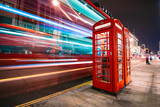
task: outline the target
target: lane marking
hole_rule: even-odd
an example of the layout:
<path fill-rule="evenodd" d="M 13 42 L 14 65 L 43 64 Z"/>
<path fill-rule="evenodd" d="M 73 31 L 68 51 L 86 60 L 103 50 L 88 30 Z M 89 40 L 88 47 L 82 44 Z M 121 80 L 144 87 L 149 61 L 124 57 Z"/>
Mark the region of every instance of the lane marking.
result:
<path fill-rule="evenodd" d="M 26 103 L 21 104 L 14 107 L 30 107 L 30 105 L 43 101 L 56 96 L 64 93 L 75 89 L 83 86 L 88 84 L 91 85 L 92 84 L 92 80 L 81 84 L 68 89 L 55 93 L 52 94 L 44 97 L 42 97 L 38 99 L 30 101 Z"/>
<path fill-rule="evenodd" d="M 26 79 L 38 77 L 45 76 L 47 76 L 55 74 L 59 74 L 69 72 L 75 72 L 75 71 L 87 69 L 92 68 L 92 65 L 91 67 L 87 67 L 75 69 L 66 70 L 53 72 L 45 73 L 38 74 L 32 75 L 23 76 L 10 78 L 2 79 L 0 79 L 0 83 L 5 82 L 13 81 L 17 80 Z"/>

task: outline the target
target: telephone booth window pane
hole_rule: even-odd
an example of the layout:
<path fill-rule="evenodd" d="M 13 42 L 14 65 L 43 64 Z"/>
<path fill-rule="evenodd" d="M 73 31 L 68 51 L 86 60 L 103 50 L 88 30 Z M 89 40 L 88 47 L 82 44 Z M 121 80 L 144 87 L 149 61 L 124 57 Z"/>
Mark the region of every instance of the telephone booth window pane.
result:
<path fill-rule="evenodd" d="M 119 32 L 118 34 L 118 38 L 122 39 L 122 36 Z"/>
<path fill-rule="evenodd" d="M 122 51 L 118 51 L 118 56 L 122 56 Z"/>
<path fill-rule="evenodd" d="M 130 63 L 129 61 L 127 65 L 128 65 L 129 67 Z"/>
<path fill-rule="evenodd" d="M 108 76 L 108 83 L 110 83 L 110 78 Z"/>
<path fill-rule="evenodd" d="M 103 56 L 107 56 L 107 51 L 103 51 Z"/>
<path fill-rule="evenodd" d="M 99 39 L 100 40 L 96 40 L 98 41 L 97 44 L 101 44 L 101 40 Z"/>
<path fill-rule="evenodd" d="M 102 64 L 102 69 L 107 69 L 107 64 Z"/>
<path fill-rule="evenodd" d="M 110 76 L 110 71 L 108 69 L 108 73 L 107 76 Z"/>
<path fill-rule="evenodd" d="M 94 46 L 96 47 L 96 51 L 100 50 L 101 48 L 99 44 L 98 46 Z"/>
<path fill-rule="evenodd" d="M 109 42 L 109 37 L 108 39 L 108 44 Z"/>
<path fill-rule="evenodd" d="M 122 57 L 118 57 L 118 62 L 122 62 Z"/>
<path fill-rule="evenodd" d="M 106 81 L 107 81 L 107 70 L 102 70 L 103 80 Z"/>
<path fill-rule="evenodd" d="M 118 72 L 119 75 L 122 75 L 122 70 L 121 68 Z"/>
<path fill-rule="evenodd" d="M 122 45 L 120 44 L 122 44 L 122 40 L 118 39 L 118 44 Z"/>
<path fill-rule="evenodd" d="M 122 46 L 120 45 L 118 45 L 118 50 L 122 50 Z"/>
<path fill-rule="evenodd" d="M 100 58 L 96 58 L 96 62 L 102 62 L 102 59 Z"/>
<path fill-rule="evenodd" d="M 110 69 L 110 65 L 108 63 L 108 69 Z"/>
<path fill-rule="evenodd" d="M 130 74 L 130 72 L 128 72 L 128 77 Z"/>
<path fill-rule="evenodd" d="M 119 79 L 118 77 L 119 83 L 123 78 L 122 74 L 120 77 L 119 75 Z"/>
<path fill-rule="evenodd" d="M 118 69 L 121 69 L 122 67 L 122 63 L 118 64 Z"/>
<path fill-rule="evenodd" d="M 100 65 L 102 64 L 98 65 L 98 69 L 102 69 L 102 65 Z"/>

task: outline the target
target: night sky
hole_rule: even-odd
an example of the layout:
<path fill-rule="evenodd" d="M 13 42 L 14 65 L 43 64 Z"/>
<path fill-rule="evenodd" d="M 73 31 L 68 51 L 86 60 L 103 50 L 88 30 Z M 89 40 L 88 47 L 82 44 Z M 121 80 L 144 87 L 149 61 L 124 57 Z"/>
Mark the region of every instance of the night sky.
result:
<path fill-rule="evenodd" d="M 127 27 L 130 31 L 131 32 L 136 35 L 136 36 L 139 40 L 139 45 L 144 43 L 147 47 L 155 52 L 156 51 L 158 51 L 158 41 L 160 41 L 160 24 L 159 5 L 159 0 L 98 0 L 99 3 L 104 7 L 111 12 L 113 17 L 119 19 L 122 23 L 123 25 Z M 97 0 L 90 0 L 91 2 L 95 2 Z"/>

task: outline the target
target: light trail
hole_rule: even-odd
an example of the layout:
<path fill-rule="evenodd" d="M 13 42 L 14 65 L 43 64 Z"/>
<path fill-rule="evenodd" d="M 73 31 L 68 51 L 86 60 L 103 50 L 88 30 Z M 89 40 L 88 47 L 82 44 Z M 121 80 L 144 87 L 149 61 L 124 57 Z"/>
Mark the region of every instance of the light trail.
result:
<path fill-rule="evenodd" d="M 65 0 L 70 7 L 77 16 L 81 19 L 82 19 L 79 14 L 75 11 L 67 0 Z"/>
<path fill-rule="evenodd" d="M 79 59 L 51 59 L 45 60 L 41 59 L 43 60 L 17 60 L 17 62 L 24 62 L 22 61 L 29 62 L 29 61 L 36 62 L 54 62 L 67 61 L 77 61 Z"/>
<path fill-rule="evenodd" d="M 69 20 L 73 21 L 67 14 L 60 6 L 58 6 L 63 13 Z"/>
<path fill-rule="evenodd" d="M 71 70 L 58 71 L 54 72 L 44 73 L 32 75 L 23 76 L 10 78 L 2 79 L 0 79 L 0 83 L 8 82 L 13 81 L 25 79 L 35 78 L 45 76 L 53 75 L 65 73 L 79 71 L 77 70 L 82 70 L 91 68 L 93 67 L 84 67 L 84 68 L 70 69 Z"/>
<path fill-rule="evenodd" d="M 36 64 L 32 64 L 18 65 L 4 66 L 0 67 L 0 70 L 6 70 L 19 69 L 33 68 L 44 67 L 50 67 L 57 66 L 70 65 L 83 64 L 90 64 L 93 62 L 91 61 L 82 61 L 80 62 L 70 62 L 56 63 L 48 63 Z"/>
<path fill-rule="evenodd" d="M 88 47 L 92 47 L 92 45 L 87 45 L 73 42 L 69 42 L 55 39 L 52 38 L 52 39 L 38 36 L 27 34 L 14 32 L 10 31 L 0 30 L 0 33 L 10 34 L 15 35 L 28 37 L 32 37 L 33 38 L 47 40 L 57 42 L 67 43 L 72 44 L 84 46 Z"/>
<path fill-rule="evenodd" d="M 78 19 L 92 26 L 94 25 L 94 24 L 87 21 L 74 15 L 70 13 L 69 14 Z"/>
<path fill-rule="evenodd" d="M 81 34 L 83 34 L 89 36 L 93 36 L 89 33 L 87 33 L 83 31 L 81 31 L 78 29 L 77 29 L 70 27 L 67 26 L 59 23 L 54 22 L 54 21 L 43 18 L 32 14 L 24 11 L 20 10 L 10 7 L 6 6 L 7 5 L 0 4 L 0 9 L 6 11 L 20 15 L 25 17 L 40 21 L 46 23 L 56 26 L 58 26 L 69 30 L 77 32 Z"/>

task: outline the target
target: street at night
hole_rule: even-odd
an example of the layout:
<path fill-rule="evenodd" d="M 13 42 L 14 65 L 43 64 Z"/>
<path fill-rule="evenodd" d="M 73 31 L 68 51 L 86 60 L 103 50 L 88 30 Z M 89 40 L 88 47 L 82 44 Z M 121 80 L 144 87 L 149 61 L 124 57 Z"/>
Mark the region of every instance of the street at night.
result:
<path fill-rule="evenodd" d="M 159 87 L 160 70 L 160 0 L 154 0 L 149 1 L 143 0 L 129 0 L 118 1 L 114 0 L 110 1 L 102 0 L 0 0 L 0 107 L 55 107 L 74 107 L 78 106 L 87 107 L 101 107 L 105 106 L 110 107 L 140 107 L 145 106 L 156 107 L 160 106 L 160 85 Z"/>

